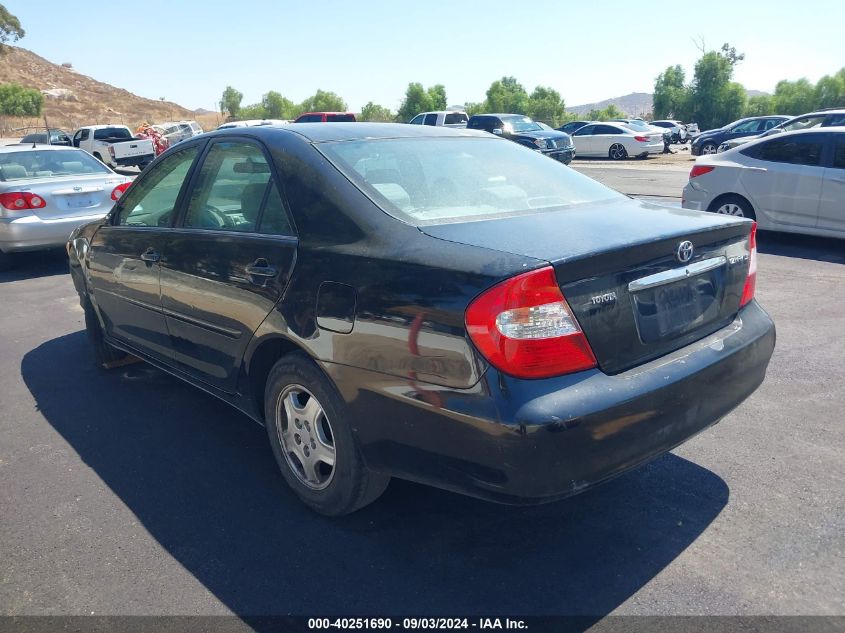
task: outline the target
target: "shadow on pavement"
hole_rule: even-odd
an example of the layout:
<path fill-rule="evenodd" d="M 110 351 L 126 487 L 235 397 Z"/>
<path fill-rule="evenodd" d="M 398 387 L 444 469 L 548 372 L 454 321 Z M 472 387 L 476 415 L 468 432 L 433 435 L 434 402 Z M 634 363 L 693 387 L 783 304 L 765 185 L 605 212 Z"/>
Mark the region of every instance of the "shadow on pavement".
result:
<path fill-rule="evenodd" d="M 207 395 L 143 363 L 107 373 L 93 368 L 84 331 L 47 341 L 24 356 L 21 373 L 43 416 L 134 514 L 161 546 L 235 613 L 241 616 L 283 614 L 443 614 L 604 615 L 618 607 L 694 542 L 726 505 L 730 490 L 716 474 L 671 454 L 587 494 L 563 502 L 528 508 L 499 506 L 397 480 L 374 505 L 340 520 L 326 520 L 305 509 L 286 488 L 271 454 L 264 429 Z"/>
<path fill-rule="evenodd" d="M 845 263 L 845 240 L 840 239 L 767 231 L 760 231 L 758 235 L 758 251 L 761 253 L 835 263 Z"/>
<path fill-rule="evenodd" d="M 0 271 L 0 284 L 10 282 L 64 274 L 68 274 L 68 256 L 63 248 L 43 251 L 16 253 L 13 257 L 13 268 L 5 271 Z"/>

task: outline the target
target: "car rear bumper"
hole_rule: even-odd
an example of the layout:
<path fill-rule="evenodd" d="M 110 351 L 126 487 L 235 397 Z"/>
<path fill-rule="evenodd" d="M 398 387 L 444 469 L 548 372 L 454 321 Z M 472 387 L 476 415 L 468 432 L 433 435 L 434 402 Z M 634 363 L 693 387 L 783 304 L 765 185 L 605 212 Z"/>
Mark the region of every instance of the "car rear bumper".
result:
<path fill-rule="evenodd" d="M 664 453 L 718 421 L 750 395 L 763 380 L 775 343 L 775 325 L 755 301 L 743 309 L 733 323 L 716 333 L 664 357 L 611 377 L 597 370 L 544 380 L 521 380 L 501 375 L 491 368 L 472 390 L 457 390 L 427 386 L 356 369 L 329 364 L 323 366 L 345 396 L 363 454 L 370 467 L 393 475 L 499 502 L 519 504 L 545 502 L 573 495 Z"/>
<path fill-rule="evenodd" d="M 13 252 L 35 250 L 65 246 L 71 232 L 79 226 L 103 217 L 103 212 L 95 215 L 52 219 L 42 219 L 35 215 L 30 215 L 18 218 L 0 218 L 0 250 L 7 253 Z"/>

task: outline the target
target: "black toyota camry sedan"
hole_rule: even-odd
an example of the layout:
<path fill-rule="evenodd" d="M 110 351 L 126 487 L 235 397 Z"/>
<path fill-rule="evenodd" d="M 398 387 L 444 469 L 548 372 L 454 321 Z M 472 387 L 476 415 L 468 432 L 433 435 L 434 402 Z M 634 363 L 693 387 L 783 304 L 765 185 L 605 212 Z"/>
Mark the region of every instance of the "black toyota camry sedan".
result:
<path fill-rule="evenodd" d="M 341 123 L 231 129 L 195 137 L 168 150 L 125 191 L 104 220 L 76 229 L 67 243 L 71 270 L 97 361 L 109 368 L 134 355 L 216 396 L 265 425 L 283 477 L 303 502 L 326 516 L 349 513 L 376 499 L 395 476 L 495 501 L 520 504 L 550 501 L 575 494 L 675 447 L 730 412 L 761 384 L 776 340 L 773 323 L 754 299 L 756 264 L 755 227 L 749 220 L 650 205 L 629 199 L 529 149 L 482 132 L 420 126 Z"/>

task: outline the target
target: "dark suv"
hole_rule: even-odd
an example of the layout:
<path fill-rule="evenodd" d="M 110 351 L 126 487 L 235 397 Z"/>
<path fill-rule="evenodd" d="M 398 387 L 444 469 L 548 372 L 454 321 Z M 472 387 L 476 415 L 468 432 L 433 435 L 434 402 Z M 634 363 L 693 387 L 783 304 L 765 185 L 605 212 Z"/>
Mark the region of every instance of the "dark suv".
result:
<path fill-rule="evenodd" d="M 72 146 L 71 140 L 67 133 L 60 129 L 51 128 L 49 131 L 49 138 L 46 132 L 39 132 L 28 134 L 20 140 L 21 144 L 35 143 L 36 144 L 44 144 L 68 146 Z"/>
<path fill-rule="evenodd" d="M 467 129 L 483 130 L 503 137 L 518 143 L 556 159 L 568 165 L 575 156 L 575 147 L 570 135 L 556 130 L 547 130 L 527 116 L 516 114 L 480 114 L 471 116 L 467 124 Z"/>
<path fill-rule="evenodd" d="M 762 117 L 751 117 L 740 119 L 721 128 L 705 131 L 695 137 L 691 144 L 691 154 L 696 156 L 707 154 L 715 154 L 719 146 L 724 142 L 735 138 L 758 135 L 788 120 L 791 117 L 780 115 L 773 115 Z"/>

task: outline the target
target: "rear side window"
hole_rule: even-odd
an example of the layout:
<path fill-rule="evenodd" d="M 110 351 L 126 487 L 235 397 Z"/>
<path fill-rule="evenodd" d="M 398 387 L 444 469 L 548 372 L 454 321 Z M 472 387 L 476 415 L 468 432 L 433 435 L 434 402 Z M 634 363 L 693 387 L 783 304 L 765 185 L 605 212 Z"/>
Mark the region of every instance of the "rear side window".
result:
<path fill-rule="evenodd" d="M 322 115 L 312 114 L 310 115 L 304 115 L 298 118 L 297 122 L 322 122 Z"/>
<path fill-rule="evenodd" d="M 132 186 L 121 200 L 121 206 L 116 224 L 130 226 L 169 226 L 177 200 L 185 179 L 199 149 L 195 146 L 184 149 L 169 156 Z"/>
<path fill-rule="evenodd" d="M 774 162 L 813 166 L 820 165 L 822 142 L 813 136 L 805 138 L 777 138 L 753 147 L 750 155 L 760 160 Z"/>
<path fill-rule="evenodd" d="M 837 141 L 834 147 L 833 167 L 839 169 L 845 169 L 845 139 Z"/>
<path fill-rule="evenodd" d="M 130 132 L 127 128 L 115 127 L 109 127 L 107 128 L 98 129 L 94 131 L 94 140 L 118 139 L 129 140 L 133 138 Z"/>
<path fill-rule="evenodd" d="M 293 235 L 294 233 L 276 184 L 271 179 L 270 188 L 265 201 L 263 211 L 260 222 L 259 232 L 265 234 L 287 236 Z"/>
<path fill-rule="evenodd" d="M 829 115 L 825 120 L 823 124 L 825 127 L 832 126 L 845 126 L 845 113 L 841 114 Z"/>
<path fill-rule="evenodd" d="M 331 114 L 326 116 L 326 122 L 355 122 L 355 117 L 351 114 Z"/>
<path fill-rule="evenodd" d="M 600 135 L 604 135 L 621 134 L 622 132 L 620 129 L 613 126 L 604 125 L 600 125 L 595 127 L 593 134 Z"/>
<path fill-rule="evenodd" d="M 240 142 L 215 143 L 206 156 L 199 174 L 199 178 L 190 195 L 185 222 L 185 227 L 247 232 L 255 232 L 271 176 L 270 166 L 260 148 L 250 143 Z"/>
<path fill-rule="evenodd" d="M 450 125 L 466 123 L 468 119 L 467 115 L 463 113 L 446 113 L 444 120 L 444 125 Z"/>

